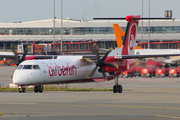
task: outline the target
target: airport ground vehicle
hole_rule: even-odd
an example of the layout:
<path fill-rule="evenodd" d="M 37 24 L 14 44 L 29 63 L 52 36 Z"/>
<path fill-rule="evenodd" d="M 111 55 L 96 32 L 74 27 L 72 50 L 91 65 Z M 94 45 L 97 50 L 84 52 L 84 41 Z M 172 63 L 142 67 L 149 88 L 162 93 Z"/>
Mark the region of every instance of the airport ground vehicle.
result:
<path fill-rule="evenodd" d="M 164 77 L 165 76 L 164 71 L 164 69 L 162 68 L 156 68 L 155 72 L 155 76 L 158 77 Z"/>
<path fill-rule="evenodd" d="M 144 77 L 148 78 L 146 77 L 150 77 L 154 76 L 155 73 L 154 69 L 146 67 L 145 67 L 141 69 L 141 75 L 142 79 Z"/>
<path fill-rule="evenodd" d="M 174 68 L 170 68 L 169 71 L 169 77 L 179 77 L 180 75 L 180 67 L 176 67 Z"/>
<path fill-rule="evenodd" d="M 128 70 L 124 72 L 119 76 L 124 77 L 128 77 L 126 78 L 130 77 L 133 77 L 133 71 L 132 70 Z"/>

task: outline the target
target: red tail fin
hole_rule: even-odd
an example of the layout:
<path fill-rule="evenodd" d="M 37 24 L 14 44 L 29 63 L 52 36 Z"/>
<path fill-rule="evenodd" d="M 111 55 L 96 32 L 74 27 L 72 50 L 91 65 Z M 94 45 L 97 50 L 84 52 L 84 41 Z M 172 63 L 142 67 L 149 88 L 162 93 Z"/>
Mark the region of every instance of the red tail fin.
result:
<path fill-rule="evenodd" d="M 129 15 L 131 16 L 127 16 L 126 19 L 128 21 L 125 34 L 124 38 L 123 45 L 122 55 L 134 55 L 134 51 L 136 42 L 136 36 L 138 27 L 139 21 L 138 19 L 134 19 L 132 18 L 137 18 L 141 17 L 139 15 L 137 16 Z"/>

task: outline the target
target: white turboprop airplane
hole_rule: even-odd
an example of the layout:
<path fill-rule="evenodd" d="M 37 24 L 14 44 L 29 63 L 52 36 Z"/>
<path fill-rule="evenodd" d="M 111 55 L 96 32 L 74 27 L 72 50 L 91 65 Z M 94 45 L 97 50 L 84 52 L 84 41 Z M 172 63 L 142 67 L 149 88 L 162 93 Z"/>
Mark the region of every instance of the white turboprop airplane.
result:
<path fill-rule="evenodd" d="M 92 82 L 102 82 L 114 79 L 116 84 L 113 87 L 113 93 L 122 93 L 122 86 L 118 84 L 118 76 L 123 72 L 132 67 L 136 62 L 135 58 L 140 58 L 166 56 L 179 56 L 180 54 L 152 55 L 134 55 L 134 52 L 136 40 L 136 34 L 138 26 L 139 20 L 142 19 L 140 16 L 135 16 L 131 15 L 124 18 L 128 21 L 126 31 L 122 47 L 112 51 L 109 50 L 103 57 L 100 57 L 99 53 L 96 48 L 96 45 L 94 45 L 94 50 L 95 56 L 58 56 L 57 59 L 39 60 L 29 60 L 21 62 L 17 68 L 14 72 L 13 77 L 13 83 L 19 86 L 19 92 L 26 92 L 25 86 L 34 85 L 34 92 L 43 92 L 43 84 L 60 84 L 69 83 Z"/>

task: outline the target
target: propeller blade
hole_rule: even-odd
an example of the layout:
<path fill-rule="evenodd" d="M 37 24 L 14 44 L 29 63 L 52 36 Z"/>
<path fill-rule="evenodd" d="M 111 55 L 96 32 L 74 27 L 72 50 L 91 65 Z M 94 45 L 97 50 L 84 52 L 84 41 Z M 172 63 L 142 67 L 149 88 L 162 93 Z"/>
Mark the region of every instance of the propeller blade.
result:
<path fill-rule="evenodd" d="M 100 68 L 102 73 L 106 83 L 107 79 L 108 80 L 106 75 L 105 72 L 104 68 L 102 67 Z"/>
<path fill-rule="evenodd" d="M 29 48 L 32 48 L 29 46 L 28 45 L 25 49 L 24 53 L 21 59 L 23 62 L 24 60 L 26 55 L 27 55 Z"/>
<path fill-rule="evenodd" d="M 89 79 L 90 79 L 95 72 L 98 67 L 99 66 L 95 66 L 95 67 L 89 76 L 86 77 Z"/>
<path fill-rule="evenodd" d="M 16 52 L 13 44 L 9 47 L 13 50 L 12 51 L 14 54 L 16 58 L 16 60 L 18 60 L 18 56 Z"/>
<path fill-rule="evenodd" d="M 114 64 L 106 63 L 105 64 L 105 60 L 108 55 L 111 51 L 111 49 L 108 50 L 110 51 L 107 51 L 105 55 L 104 55 L 102 59 L 100 58 L 99 53 L 97 49 L 97 48 L 96 44 L 93 44 L 94 52 L 97 57 L 98 58 L 94 61 L 88 58 L 86 59 L 87 58 L 82 59 L 87 62 L 95 63 L 97 65 L 95 67 L 89 76 L 87 76 L 88 79 L 92 77 L 98 67 L 100 68 L 100 70 L 102 73 L 105 80 L 106 82 L 108 80 L 106 74 L 105 75 L 105 71 L 103 67 L 104 66 L 110 66 L 116 68 L 118 68 L 118 66 Z"/>
<path fill-rule="evenodd" d="M 97 57 L 98 60 L 99 58 L 99 53 L 97 49 L 96 43 L 94 43 L 93 46 L 95 54 Z"/>
<path fill-rule="evenodd" d="M 118 69 L 118 65 L 109 63 L 104 63 L 105 66 L 115 67 L 114 68 Z"/>
<path fill-rule="evenodd" d="M 32 48 L 29 46 L 28 45 L 25 49 L 25 50 L 21 59 L 17 60 L 16 64 L 17 66 L 22 62 L 25 60 L 25 56 L 27 55 L 29 48 Z"/>
<path fill-rule="evenodd" d="M 94 61 L 89 58 L 83 58 L 82 60 L 89 63 L 95 63 L 95 61 Z"/>
<path fill-rule="evenodd" d="M 101 60 L 102 61 L 104 61 L 108 55 L 111 51 L 110 51 L 106 52 L 106 53 Z"/>

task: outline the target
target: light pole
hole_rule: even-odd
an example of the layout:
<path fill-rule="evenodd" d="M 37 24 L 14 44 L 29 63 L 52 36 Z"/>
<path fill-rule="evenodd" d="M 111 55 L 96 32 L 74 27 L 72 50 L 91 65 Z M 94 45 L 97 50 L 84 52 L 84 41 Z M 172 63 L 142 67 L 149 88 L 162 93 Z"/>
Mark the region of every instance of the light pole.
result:
<path fill-rule="evenodd" d="M 141 43 L 143 40 L 143 21 L 142 19 L 142 24 L 141 31 Z M 142 1 L 142 17 L 143 19 L 143 0 Z"/>
<path fill-rule="evenodd" d="M 148 50 L 150 47 L 150 18 L 149 20 L 148 33 Z M 150 0 L 149 1 L 149 19 L 150 17 Z"/>
<path fill-rule="evenodd" d="M 55 43 L 55 0 L 54 1 L 54 13 L 53 26 L 53 43 Z M 55 50 L 54 49 L 54 51 L 55 51 Z"/>
<path fill-rule="evenodd" d="M 63 48 L 62 50 L 63 44 L 62 46 L 63 42 L 63 20 L 62 22 L 63 16 L 63 0 L 61 0 L 61 54 L 63 54 Z"/>

